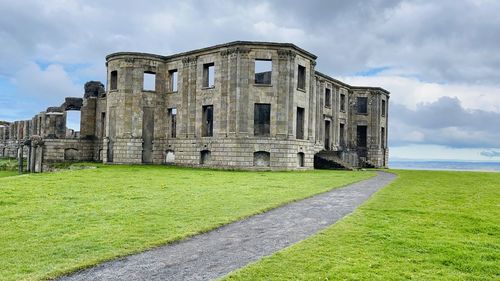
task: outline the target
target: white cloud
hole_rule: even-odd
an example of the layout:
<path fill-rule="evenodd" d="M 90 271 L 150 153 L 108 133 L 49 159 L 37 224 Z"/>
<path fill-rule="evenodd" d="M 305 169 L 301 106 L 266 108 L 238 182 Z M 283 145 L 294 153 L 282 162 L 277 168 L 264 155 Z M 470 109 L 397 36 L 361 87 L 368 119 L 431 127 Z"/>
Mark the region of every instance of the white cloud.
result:
<path fill-rule="evenodd" d="M 500 112 L 500 87 L 469 84 L 444 84 L 428 82 L 424 82 L 417 79 L 397 76 L 374 76 L 370 77 L 352 76 L 340 78 L 345 82 L 354 85 L 375 86 L 384 88 L 391 92 L 391 102 L 403 105 L 411 109 L 416 109 L 418 104 L 434 102 L 438 100 L 442 97 L 457 97 L 465 108 L 472 109 Z"/>
<path fill-rule="evenodd" d="M 82 95 L 83 89 L 81 86 L 73 82 L 71 78 L 61 65 L 56 65 L 52 64 L 43 69 L 36 63 L 30 63 L 15 74 L 12 80 L 17 87 L 18 96 L 23 99 L 36 98 L 36 100 L 40 102 L 38 106 L 57 106 L 63 103 L 65 97 L 72 96 L 78 97 Z M 40 111 L 44 109 L 40 107 Z"/>

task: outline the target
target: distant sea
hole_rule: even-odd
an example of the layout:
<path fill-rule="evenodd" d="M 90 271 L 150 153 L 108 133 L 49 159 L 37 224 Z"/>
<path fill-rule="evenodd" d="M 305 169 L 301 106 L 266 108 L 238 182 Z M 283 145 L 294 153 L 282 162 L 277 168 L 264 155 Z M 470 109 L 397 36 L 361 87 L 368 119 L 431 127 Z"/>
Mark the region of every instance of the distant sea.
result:
<path fill-rule="evenodd" d="M 468 161 L 446 161 L 428 160 L 430 161 L 422 160 L 389 160 L 389 167 L 392 169 L 403 169 L 426 170 L 440 170 L 463 171 L 481 171 L 500 172 L 500 162 L 490 162 Z"/>

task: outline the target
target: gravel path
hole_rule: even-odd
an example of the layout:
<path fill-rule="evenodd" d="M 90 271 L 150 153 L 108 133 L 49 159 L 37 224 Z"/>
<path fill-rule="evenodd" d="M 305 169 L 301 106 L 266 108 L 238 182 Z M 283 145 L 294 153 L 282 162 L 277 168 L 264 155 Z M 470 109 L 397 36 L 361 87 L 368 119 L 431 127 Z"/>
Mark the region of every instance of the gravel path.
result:
<path fill-rule="evenodd" d="M 348 214 L 352 212 L 375 192 L 392 181 L 396 176 L 392 174 L 383 172 L 378 172 L 377 176 L 373 178 L 337 189 L 300 201 L 283 206 L 262 214 L 253 216 L 247 219 L 230 224 L 204 234 L 138 254 L 112 261 L 63 277 L 57 280 L 211 280 L 222 277 L 230 272 L 302 240 L 331 225 Z"/>

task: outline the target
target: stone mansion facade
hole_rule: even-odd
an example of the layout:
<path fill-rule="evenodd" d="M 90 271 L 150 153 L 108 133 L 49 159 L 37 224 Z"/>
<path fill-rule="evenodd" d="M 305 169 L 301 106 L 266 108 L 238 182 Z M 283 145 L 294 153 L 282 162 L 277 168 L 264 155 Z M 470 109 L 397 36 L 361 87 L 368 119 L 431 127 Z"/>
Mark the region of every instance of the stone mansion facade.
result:
<path fill-rule="evenodd" d="M 113 53 L 106 57 L 107 75 L 107 89 L 99 82 L 91 81 L 86 84 L 84 98 L 67 98 L 61 106 L 48 108 L 31 119 L 0 125 L 0 156 L 24 157 L 28 159 L 28 171 L 40 172 L 50 163 L 69 161 L 100 161 L 105 163 L 154 164 L 172 164 L 184 166 L 200 166 L 216 168 L 290 170 L 320 167 L 353 168 L 358 167 L 387 167 L 388 157 L 387 139 L 389 92 L 381 88 L 350 86 L 315 70 L 316 56 L 292 44 L 237 41 L 169 56 L 128 52 Z M 79 110 L 81 114 L 80 132 L 68 133 L 66 126 L 66 114 L 67 110 Z"/>

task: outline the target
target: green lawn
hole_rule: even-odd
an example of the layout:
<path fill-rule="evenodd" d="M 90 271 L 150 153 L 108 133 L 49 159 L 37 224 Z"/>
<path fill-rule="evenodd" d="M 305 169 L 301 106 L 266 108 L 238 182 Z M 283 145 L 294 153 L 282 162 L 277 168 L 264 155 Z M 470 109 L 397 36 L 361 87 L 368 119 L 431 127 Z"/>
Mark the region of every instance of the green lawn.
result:
<path fill-rule="evenodd" d="M 4 171 L 0 170 L 0 178 L 4 177 L 15 176 L 13 175 L 18 175 L 18 172 L 14 171 Z"/>
<path fill-rule="evenodd" d="M 372 172 L 315 171 L 299 172 L 244 172 L 192 169 L 161 166 L 100 166 L 94 169 L 17 176 L 0 178 L 0 280 L 39 279 L 53 277 L 69 271 L 92 265 L 105 260 L 139 251 L 205 231 L 274 207 L 356 181 L 374 176 Z"/>
<path fill-rule="evenodd" d="M 394 171 L 400 176 L 391 185 L 383 189 L 351 215 L 317 235 L 236 272 L 225 280 L 500 280 L 500 173 L 413 171 Z"/>

